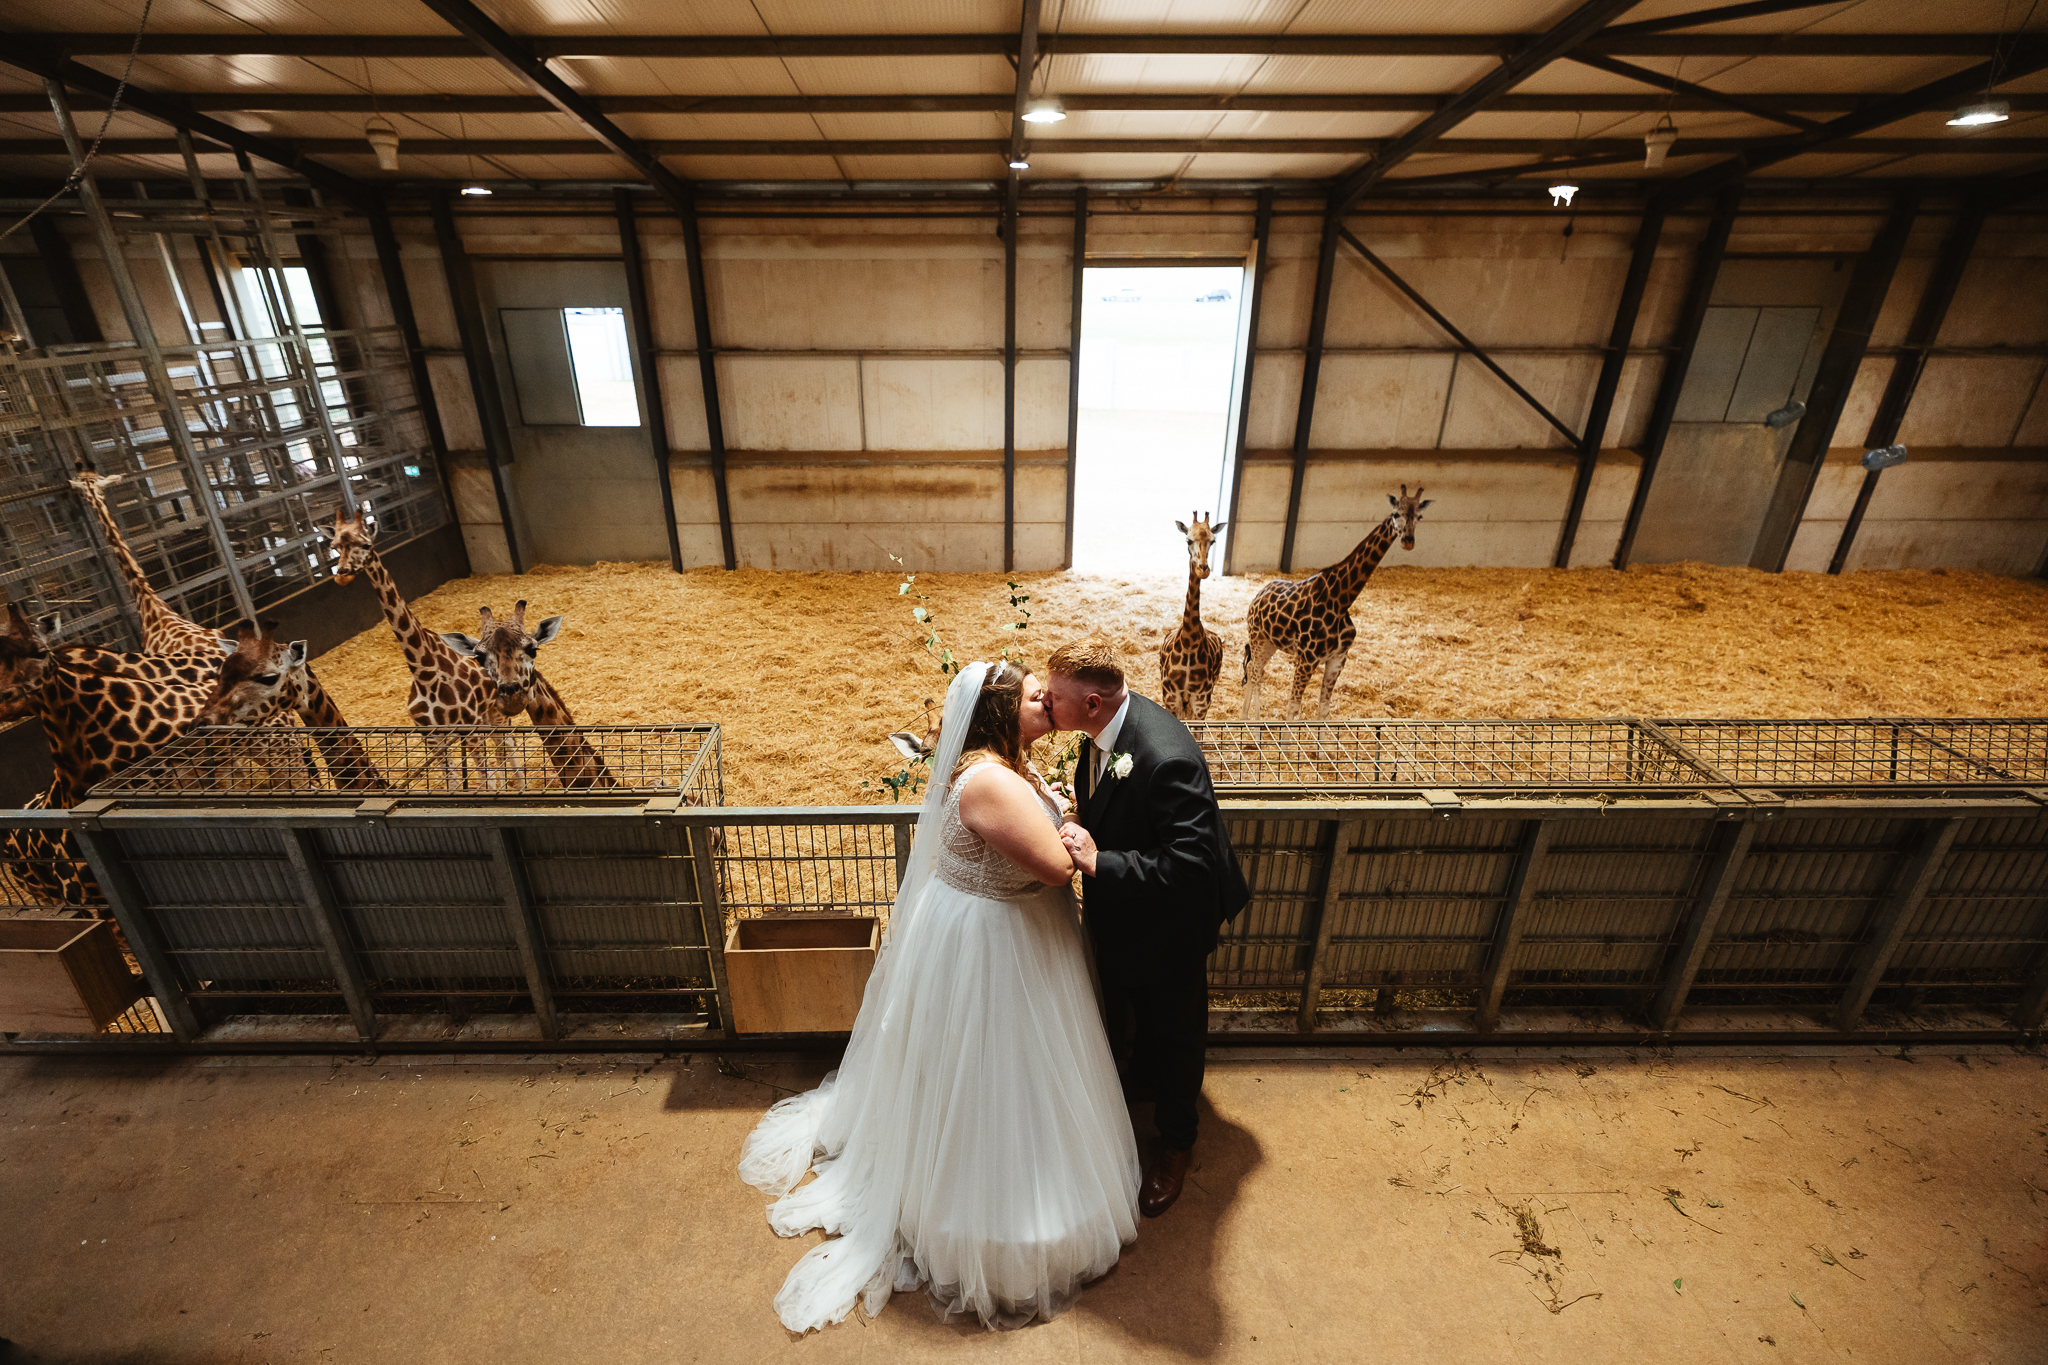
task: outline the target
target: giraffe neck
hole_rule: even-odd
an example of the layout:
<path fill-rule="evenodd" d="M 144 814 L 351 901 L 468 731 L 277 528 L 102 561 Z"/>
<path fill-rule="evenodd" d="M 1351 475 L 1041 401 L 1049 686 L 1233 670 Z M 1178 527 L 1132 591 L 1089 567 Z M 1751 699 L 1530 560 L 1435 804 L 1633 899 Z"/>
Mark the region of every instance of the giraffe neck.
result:
<path fill-rule="evenodd" d="M 526 710 L 532 725 L 575 725 L 574 718 L 562 697 L 536 668 L 533 675 Z"/>
<path fill-rule="evenodd" d="M 388 624 L 401 644 L 410 670 L 417 677 L 442 678 L 458 673 L 459 657 L 434 633 L 423 628 L 414 615 L 378 555 L 370 550 L 362 571 L 370 579 Z"/>
<path fill-rule="evenodd" d="M 1319 591 L 1346 609 L 1355 600 L 1389 548 L 1395 536 L 1400 516 L 1397 512 L 1390 515 L 1361 541 L 1344 560 L 1324 570 L 1316 576 Z"/>
<path fill-rule="evenodd" d="M 81 496 L 96 517 L 140 616 L 147 646 L 153 634 L 167 630 L 175 632 L 200 631 L 204 628 L 173 611 L 155 591 L 112 514 L 101 487 L 89 485 L 80 490 Z"/>
<path fill-rule="evenodd" d="M 1189 569 L 1189 580 L 1186 600 L 1181 621 L 1182 629 L 1197 634 L 1202 630 L 1200 615 L 1200 588 L 1201 578 L 1192 562 Z"/>
<path fill-rule="evenodd" d="M 348 723 L 337 706 L 325 691 L 309 666 L 303 672 L 304 681 L 299 691 L 295 707 L 303 723 L 309 727 L 324 728 L 345 727 Z"/>

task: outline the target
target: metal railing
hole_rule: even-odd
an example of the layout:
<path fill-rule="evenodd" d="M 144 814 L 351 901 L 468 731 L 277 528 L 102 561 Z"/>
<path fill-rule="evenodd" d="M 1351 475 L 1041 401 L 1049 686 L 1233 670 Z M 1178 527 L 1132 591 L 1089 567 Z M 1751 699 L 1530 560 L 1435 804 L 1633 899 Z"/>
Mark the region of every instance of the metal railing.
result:
<path fill-rule="evenodd" d="M 1254 895 L 1209 962 L 1212 990 L 1306 1031 L 1353 1038 L 1425 1015 L 1441 1041 L 1512 1036 L 1517 1010 L 1598 1006 L 1636 1020 L 1632 1036 L 1588 1025 L 1587 1037 L 1701 1037 L 1700 1009 L 1757 1004 L 1816 1012 L 1840 1035 L 1857 1029 L 1871 1008 L 1953 1003 L 2002 1014 L 2010 1037 L 2038 1032 L 2048 1011 L 2048 790 L 1979 770 L 2032 774 L 2041 721 L 1938 722 L 1603 722 L 1587 760 L 1558 752 L 1557 736 L 1585 734 L 1593 722 L 1564 722 L 1542 744 L 1493 736 L 1478 754 L 1405 769 L 1400 783 L 1275 798 L 1224 788 L 1225 817 Z M 816 913 L 886 915 L 908 850 L 914 814 L 901 808 L 724 809 L 683 799 L 716 758 L 710 740 L 663 761 L 660 784 L 612 792 L 421 787 L 394 797 L 320 788 L 198 795 L 167 784 L 126 796 L 106 787 L 77 811 L 0 814 L 0 825 L 70 834 L 107 912 L 117 918 L 170 1028 L 199 1039 L 216 1020 L 347 1009 L 364 1040 L 381 1036 L 384 1014 L 485 1010 L 531 1016 L 533 1045 L 564 1036 L 597 1010 L 651 1013 L 672 1038 L 729 1038 L 722 951 L 725 932 L 743 916 Z M 1326 731 L 1272 724 L 1273 735 L 1229 731 L 1280 768 L 1295 744 L 1336 752 Z M 1663 785 L 1686 768 L 1651 755 L 1662 731 L 1735 787 Z M 1654 786 L 1570 787 L 1557 777 L 1615 757 Z M 1921 734 L 1971 757 L 1963 768 L 1944 768 L 1914 746 Z M 1532 758 L 1524 790 L 1501 787 L 1504 750 Z M 1423 787 L 1446 772 L 1497 785 Z M 1891 767 L 1891 732 L 1916 762 Z M 611 761 L 604 727 L 581 731 Z"/>

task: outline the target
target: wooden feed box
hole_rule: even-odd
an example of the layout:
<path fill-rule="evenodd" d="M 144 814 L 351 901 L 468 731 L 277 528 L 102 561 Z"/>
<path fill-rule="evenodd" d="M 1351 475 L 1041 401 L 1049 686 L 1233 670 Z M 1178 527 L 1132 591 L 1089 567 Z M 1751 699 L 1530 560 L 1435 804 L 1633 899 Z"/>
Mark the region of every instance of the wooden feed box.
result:
<path fill-rule="evenodd" d="M 725 962 L 735 1030 L 741 1033 L 817 1033 L 850 1031 L 855 1021 L 866 984 L 878 953 L 880 924 L 874 916 L 815 916 L 738 920 L 727 939 Z"/>
<path fill-rule="evenodd" d="M 130 972 L 114 938 L 113 922 L 72 918 L 0 918 L 0 1032 L 96 1033 L 124 1013 L 145 993 L 143 979 Z"/>

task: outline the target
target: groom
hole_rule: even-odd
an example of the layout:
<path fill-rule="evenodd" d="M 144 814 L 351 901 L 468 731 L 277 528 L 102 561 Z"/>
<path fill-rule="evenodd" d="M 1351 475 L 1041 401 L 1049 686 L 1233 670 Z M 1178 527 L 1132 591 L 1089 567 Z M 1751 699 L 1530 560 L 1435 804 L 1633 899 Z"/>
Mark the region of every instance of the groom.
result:
<path fill-rule="evenodd" d="M 1219 927 L 1245 907 L 1250 895 L 1227 835 L 1204 756 L 1186 728 L 1161 706 L 1128 690 L 1120 658 L 1105 640 L 1062 645 L 1049 659 L 1045 704 L 1056 728 L 1084 732 L 1075 774 L 1076 810 L 1060 834 L 1083 875 L 1083 899 L 1104 996 L 1105 1024 L 1114 1048 L 1135 1028 L 1129 1075 L 1153 1087 L 1162 1149 L 1148 1167 L 1138 1203 L 1144 1216 L 1157 1217 L 1178 1200 L 1196 1136 L 1207 1029 L 1207 958 L 1217 944 Z"/>

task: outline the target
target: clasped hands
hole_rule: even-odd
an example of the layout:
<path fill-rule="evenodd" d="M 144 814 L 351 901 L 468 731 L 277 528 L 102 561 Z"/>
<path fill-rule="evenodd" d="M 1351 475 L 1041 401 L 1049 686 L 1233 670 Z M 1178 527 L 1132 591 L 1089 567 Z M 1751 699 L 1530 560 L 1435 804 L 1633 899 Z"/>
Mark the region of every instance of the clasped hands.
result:
<path fill-rule="evenodd" d="M 1098 850 L 1095 841 L 1086 829 L 1068 820 L 1060 827 L 1059 836 L 1079 871 L 1088 876 L 1095 876 Z"/>

